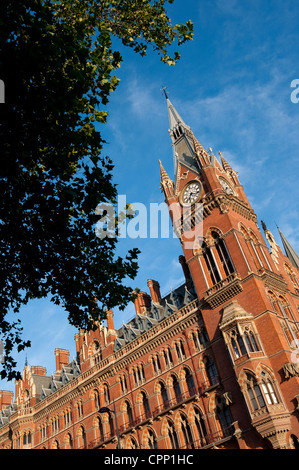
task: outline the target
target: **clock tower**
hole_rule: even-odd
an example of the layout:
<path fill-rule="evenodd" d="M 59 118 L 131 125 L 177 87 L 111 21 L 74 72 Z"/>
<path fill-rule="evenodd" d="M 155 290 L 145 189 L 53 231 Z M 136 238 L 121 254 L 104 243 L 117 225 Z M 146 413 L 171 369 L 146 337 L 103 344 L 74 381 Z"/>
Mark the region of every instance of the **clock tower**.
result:
<path fill-rule="evenodd" d="M 288 258 L 280 251 L 272 256 L 257 223 L 257 217 L 247 198 L 237 173 L 219 151 L 217 157 L 211 148 L 205 150 L 166 95 L 174 162 L 174 178 L 171 179 L 160 162 L 162 188 L 175 231 L 179 236 L 184 257 L 198 297 L 201 313 L 211 344 L 209 360 L 220 379 L 224 392 L 233 397 L 233 404 L 230 408 L 232 421 L 238 421 L 241 429 L 252 426 L 262 438 L 266 437 L 274 448 L 287 448 L 287 440 L 292 424 L 298 427 L 298 420 L 294 415 L 293 404 L 298 396 L 298 376 L 292 383 L 281 379 L 281 372 L 291 364 L 292 344 L 299 337 L 298 318 L 298 296 L 289 280 L 285 266 L 290 264 Z M 298 268 L 294 277 L 298 278 Z M 262 399 L 259 403 L 260 392 Z"/>

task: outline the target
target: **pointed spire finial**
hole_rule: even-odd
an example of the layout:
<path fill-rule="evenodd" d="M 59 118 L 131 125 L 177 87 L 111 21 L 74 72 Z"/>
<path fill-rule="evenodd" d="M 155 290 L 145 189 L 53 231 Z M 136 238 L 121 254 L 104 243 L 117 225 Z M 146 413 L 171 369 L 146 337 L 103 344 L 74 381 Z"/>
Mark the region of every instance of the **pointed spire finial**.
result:
<path fill-rule="evenodd" d="M 163 93 L 164 93 L 166 99 L 168 99 L 168 97 L 166 91 L 166 89 L 169 87 L 164 86 L 164 88 L 163 86 L 161 90 L 162 92 Z"/>

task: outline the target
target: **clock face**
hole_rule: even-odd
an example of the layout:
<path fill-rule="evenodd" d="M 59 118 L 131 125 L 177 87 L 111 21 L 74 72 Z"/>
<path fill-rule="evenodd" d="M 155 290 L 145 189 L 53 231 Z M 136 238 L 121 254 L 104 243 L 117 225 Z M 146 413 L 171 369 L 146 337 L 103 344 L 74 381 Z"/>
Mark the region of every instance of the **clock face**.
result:
<path fill-rule="evenodd" d="M 226 182 L 225 180 L 221 179 L 219 179 L 219 181 L 223 189 L 229 194 L 233 194 L 233 190 L 231 188 Z"/>
<path fill-rule="evenodd" d="M 200 195 L 201 191 L 201 185 L 198 181 L 194 181 L 189 184 L 188 184 L 183 193 L 182 198 L 182 203 L 185 204 L 190 204 L 195 203 L 198 199 Z"/>

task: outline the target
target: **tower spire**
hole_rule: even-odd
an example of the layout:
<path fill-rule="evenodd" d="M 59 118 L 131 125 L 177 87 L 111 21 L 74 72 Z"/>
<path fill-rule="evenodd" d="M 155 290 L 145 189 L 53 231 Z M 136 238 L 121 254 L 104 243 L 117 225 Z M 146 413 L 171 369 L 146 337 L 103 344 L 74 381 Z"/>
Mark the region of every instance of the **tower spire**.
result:
<path fill-rule="evenodd" d="M 286 254 L 293 266 L 295 266 L 298 270 L 299 268 L 299 257 L 297 253 L 296 253 L 294 249 L 290 244 L 286 238 L 280 230 L 278 226 L 277 227 L 278 231 L 280 235 Z"/>

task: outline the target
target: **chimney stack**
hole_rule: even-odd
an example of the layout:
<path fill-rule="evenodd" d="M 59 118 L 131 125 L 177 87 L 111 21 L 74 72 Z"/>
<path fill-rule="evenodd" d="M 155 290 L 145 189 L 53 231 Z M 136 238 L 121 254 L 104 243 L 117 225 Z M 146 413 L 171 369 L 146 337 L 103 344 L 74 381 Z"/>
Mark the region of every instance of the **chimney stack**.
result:
<path fill-rule="evenodd" d="M 12 391 L 0 391 L 0 411 L 4 409 L 11 404 L 12 404 L 13 400 L 13 395 L 14 395 Z"/>
<path fill-rule="evenodd" d="M 37 375 L 42 376 L 46 376 L 46 368 L 41 366 L 31 366 L 31 373 Z"/>
<path fill-rule="evenodd" d="M 150 290 L 150 293 L 153 303 L 157 303 L 159 304 L 161 300 L 160 287 L 159 283 L 156 281 L 149 279 L 147 282 L 148 286 Z"/>
<path fill-rule="evenodd" d="M 113 311 L 111 310 L 107 310 L 106 313 L 107 322 L 107 326 L 108 330 L 115 330 L 114 324 Z"/>
<path fill-rule="evenodd" d="M 60 372 L 61 371 L 63 366 L 65 366 L 69 364 L 69 351 L 64 349 L 57 348 L 55 349 L 56 363 L 56 372 Z"/>

